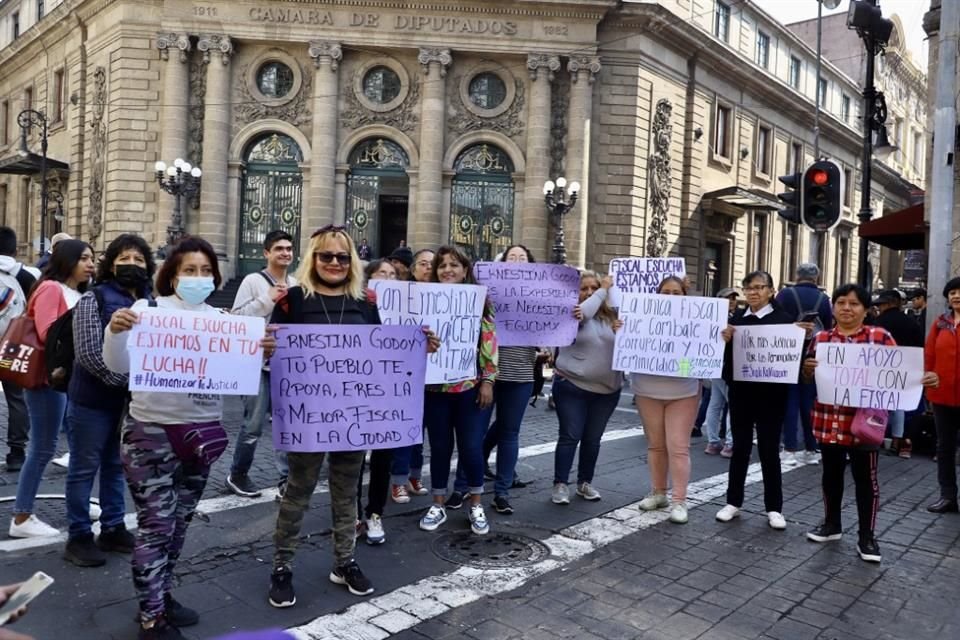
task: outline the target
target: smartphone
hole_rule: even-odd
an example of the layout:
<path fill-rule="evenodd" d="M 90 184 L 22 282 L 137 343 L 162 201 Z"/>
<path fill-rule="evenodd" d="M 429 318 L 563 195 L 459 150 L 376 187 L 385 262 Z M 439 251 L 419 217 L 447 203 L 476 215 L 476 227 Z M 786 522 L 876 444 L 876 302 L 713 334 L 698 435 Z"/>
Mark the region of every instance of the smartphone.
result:
<path fill-rule="evenodd" d="M 812 322 L 816 320 L 819 316 L 819 312 L 815 311 L 811 312 L 805 312 L 801 319 L 801 322 Z"/>
<path fill-rule="evenodd" d="M 27 605 L 54 582 L 53 578 L 42 572 L 38 571 L 28 580 L 21 585 L 9 598 L 0 609 L 0 626 L 5 625 L 16 612 L 21 608 Z"/>

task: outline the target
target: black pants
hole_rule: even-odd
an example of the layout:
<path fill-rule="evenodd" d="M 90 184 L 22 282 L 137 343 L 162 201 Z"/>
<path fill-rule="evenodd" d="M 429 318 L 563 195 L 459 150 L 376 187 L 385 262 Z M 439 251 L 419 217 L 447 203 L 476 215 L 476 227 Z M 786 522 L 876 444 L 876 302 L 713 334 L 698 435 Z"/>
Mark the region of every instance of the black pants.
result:
<path fill-rule="evenodd" d="M 8 420 L 7 445 L 11 453 L 16 451 L 22 456 L 27 445 L 29 430 L 29 420 L 22 387 L 9 382 L 4 382 L 2 386 L 8 410 Z"/>
<path fill-rule="evenodd" d="M 826 524 L 842 528 L 841 509 L 844 490 L 844 478 L 847 461 L 849 460 L 855 484 L 860 533 L 872 535 L 875 529 L 877 514 L 879 510 L 879 489 L 877 474 L 879 450 L 865 450 L 839 445 L 821 444 L 822 487 L 825 509 L 825 520 Z"/>
<path fill-rule="evenodd" d="M 727 503 L 738 508 L 743 505 L 745 482 L 753 446 L 753 433 L 756 428 L 758 451 L 764 485 L 764 503 L 766 511 L 782 512 L 783 498 L 779 448 L 781 432 L 786 406 L 786 389 L 772 389 L 783 385 L 733 382 L 729 386 L 729 406 L 733 443 L 733 449 L 728 476 Z"/>
<path fill-rule="evenodd" d="M 956 463 L 956 454 L 958 434 L 958 428 L 960 428 L 960 407 L 933 404 L 933 408 L 937 438 L 937 453 L 938 481 L 941 497 L 948 500 L 957 500 L 958 494 Z"/>
<path fill-rule="evenodd" d="M 374 514 L 383 516 L 390 487 L 393 449 L 379 449 L 371 451 L 370 462 L 370 478 L 368 490 L 368 503 L 365 512 L 362 507 L 362 484 L 364 469 L 366 464 L 365 460 L 361 467 L 358 479 L 357 501 L 358 507 L 358 514 L 364 513 L 367 519 Z"/>

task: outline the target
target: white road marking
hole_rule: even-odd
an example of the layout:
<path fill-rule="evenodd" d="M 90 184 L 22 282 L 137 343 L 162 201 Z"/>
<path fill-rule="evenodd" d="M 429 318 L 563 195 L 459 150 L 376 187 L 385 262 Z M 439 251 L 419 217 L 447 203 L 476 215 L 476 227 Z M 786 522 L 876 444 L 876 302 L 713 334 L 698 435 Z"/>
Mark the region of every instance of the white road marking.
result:
<path fill-rule="evenodd" d="M 267 488 L 259 498 L 247 498 L 234 495 L 228 495 L 202 500 L 196 509 L 203 514 L 208 515 L 275 501 L 277 494 L 277 488 Z M 63 532 L 58 535 L 38 538 L 8 539 L 0 541 L 0 552 L 12 552 L 66 543 L 67 533 Z M 527 458 L 552 453 L 556 446 L 556 441 L 520 447 L 519 459 Z M 644 435 L 643 429 L 638 427 L 605 432 L 602 442 L 610 442 Z M 135 514 L 126 514 L 125 523 L 128 529 L 135 530 L 137 526 Z M 326 481 L 321 481 L 314 494 L 328 493 Z M 455 469 L 457 460 L 455 456 L 451 463 L 451 469 Z M 94 527 L 94 533 L 99 534 L 99 522 Z M 424 477 L 430 477 L 427 472 Z"/>
<path fill-rule="evenodd" d="M 380 640 L 453 609 L 486 597 L 510 591 L 536 577 L 564 566 L 624 537 L 668 520 L 668 510 L 645 512 L 638 510 L 639 501 L 569 527 L 543 541 L 551 549 L 551 556 L 533 565 L 518 567 L 483 570 L 464 566 L 445 574 L 429 577 L 349 607 L 342 612 L 321 616 L 306 624 L 288 630 L 301 640 Z M 690 484 L 688 488 L 688 506 L 695 508 L 725 494 L 728 474 L 722 473 Z M 761 480 L 760 464 L 756 463 L 750 466 L 745 484 L 750 485 Z M 793 469 L 783 469 L 786 474 Z"/>

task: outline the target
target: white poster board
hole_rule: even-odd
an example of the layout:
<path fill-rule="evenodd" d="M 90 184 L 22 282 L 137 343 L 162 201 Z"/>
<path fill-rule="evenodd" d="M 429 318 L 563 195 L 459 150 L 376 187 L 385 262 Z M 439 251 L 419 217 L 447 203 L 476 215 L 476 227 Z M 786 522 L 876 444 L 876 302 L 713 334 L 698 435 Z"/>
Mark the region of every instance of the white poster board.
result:
<path fill-rule="evenodd" d="M 734 381 L 761 382 L 788 384 L 796 384 L 798 380 L 804 345 L 805 331 L 793 324 L 778 324 L 774 325 L 737 326 L 732 339 L 733 377 Z"/>
<path fill-rule="evenodd" d="M 624 293 L 619 311 L 623 325 L 617 333 L 612 368 L 617 371 L 643 373 L 674 377 L 705 379 L 720 378 L 722 369 L 725 344 L 720 332 L 727 326 L 729 303 L 726 299 L 639 293 Z"/>
<path fill-rule="evenodd" d="M 889 410 L 915 410 L 919 404 L 922 393 L 921 381 L 924 367 L 923 349 L 918 347 L 896 347 L 866 343 L 853 344 L 824 342 L 817 344 L 815 377 L 819 402 L 828 405 Z"/>
<path fill-rule="evenodd" d="M 477 350 L 486 295 L 486 287 L 478 285 L 456 285 L 402 281 L 374 280 L 369 284 L 376 293 L 378 309 L 383 325 L 417 325 L 430 327 L 438 336 L 441 342 L 440 350 L 428 356 L 426 384 L 446 384 L 475 378 L 477 374 Z"/>
<path fill-rule="evenodd" d="M 609 292 L 609 305 L 615 308 L 620 307 L 623 293 L 656 293 L 657 288 L 664 278 L 668 276 L 675 276 L 682 279 L 686 277 L 685 262 L 684 258 L 678 257 L 669 257 L 665 258 L 616 258 L 611 261 L 609 267 L 609 273 L 614 282 Z"/>
<path fill-rule="evenodd" d="M 259 344 L 265 333 L 265 320 L 261 318 L 150 307 L 140 311 L 140 321 L 131 329 L 127 344 L 130 357 L 129 387 L 131 391 L 179 393 L 203 393 L 229 395 L 258 395 L 264 355 Z"/>

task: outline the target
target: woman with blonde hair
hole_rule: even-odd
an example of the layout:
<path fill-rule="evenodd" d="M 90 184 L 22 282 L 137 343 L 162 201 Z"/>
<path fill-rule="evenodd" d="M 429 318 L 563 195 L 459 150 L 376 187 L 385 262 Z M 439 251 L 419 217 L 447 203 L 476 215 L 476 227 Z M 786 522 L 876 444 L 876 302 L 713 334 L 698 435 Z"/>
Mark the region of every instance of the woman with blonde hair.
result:
<path fill-rule="evenodd" d="M 622 373 L 612 370 L 615 331 L 621 326 L 616 313 L 607 303 L 609 290 L 613 283 L 610 276 L 601 277 L 593 272 L 585 271 L 581 274 L 579 304 L 574 312 L 580 323 L 577 337 L 573 345 L 560 349 L 556 361 L 552 391 L 559 421 L 559 436 L 555 451 L 555 473 L 551 500 L 556 504 L 570 504 L 570 494 L 568 484 L 569 475 L 578 444 L 580 448 L 576 494 L 588 501 L 600 500 L 601 495 L 592 485 L 593 478 L 603 433 L 619 401 L 623 378 Z"/>

